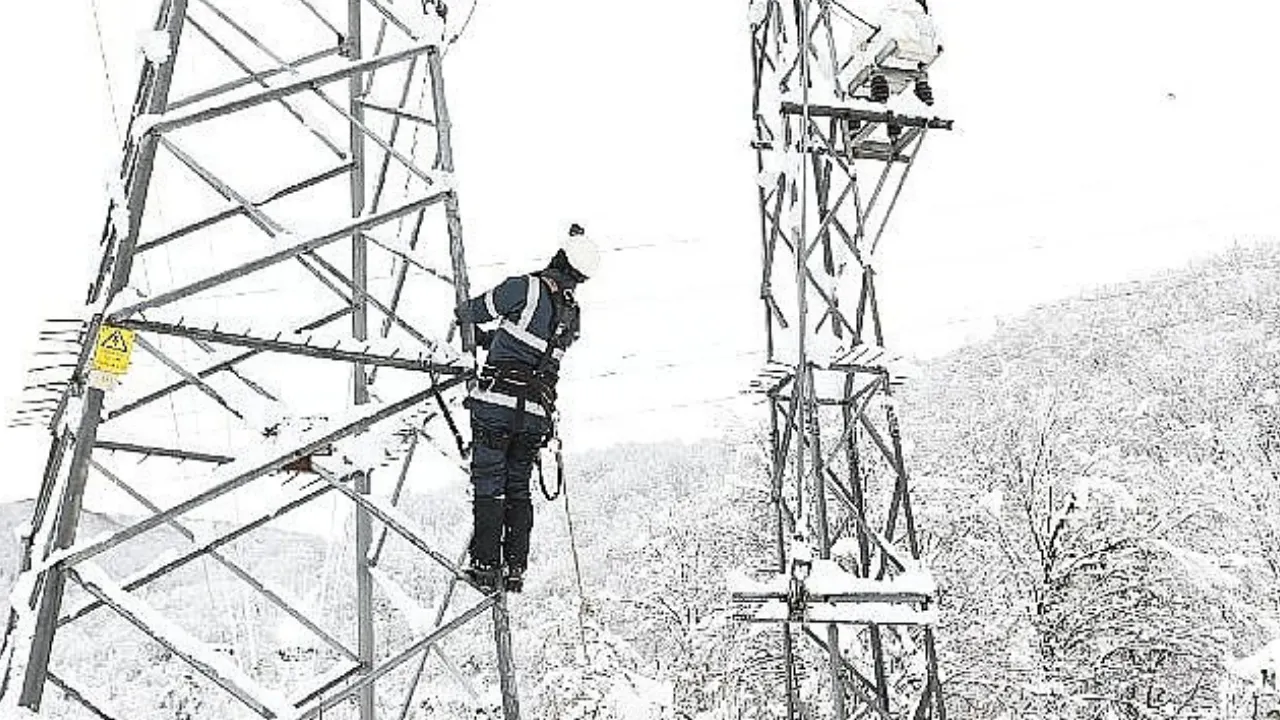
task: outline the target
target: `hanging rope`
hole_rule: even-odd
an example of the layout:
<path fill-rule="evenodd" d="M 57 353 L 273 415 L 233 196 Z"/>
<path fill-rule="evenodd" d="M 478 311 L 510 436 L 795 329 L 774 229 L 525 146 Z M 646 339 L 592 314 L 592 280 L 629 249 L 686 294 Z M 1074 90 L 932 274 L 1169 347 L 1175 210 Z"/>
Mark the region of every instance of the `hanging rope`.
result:
<path fill-rule="evenodd" d="M 572 557 L 579 600 L 578 624 L 580 633 L 580 641 L 585 658 L 587 651 L 585 620 L 588 605 L 586 597 L 581 569 L 580 559 L 569 501 L 569 495 L 561 474 L 561 493 L 569 538 L 570 551 Z"/>

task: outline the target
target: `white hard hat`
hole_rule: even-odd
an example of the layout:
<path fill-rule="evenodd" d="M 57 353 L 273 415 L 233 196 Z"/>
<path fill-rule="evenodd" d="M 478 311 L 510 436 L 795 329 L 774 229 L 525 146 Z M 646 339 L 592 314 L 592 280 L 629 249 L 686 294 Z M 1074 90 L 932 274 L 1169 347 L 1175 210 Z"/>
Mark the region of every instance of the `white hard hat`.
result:
<path fill-rule="evenodd" d="M 580 226 L 575 224 L 570 230 L 569 234 L 564 243 L 563 248 L 566 258 L 571 266 L 577 271 L 588 278 L 595 276 L 599 268 L 600 262 L 600 255 L 595 243 L 587 236 Z"/>

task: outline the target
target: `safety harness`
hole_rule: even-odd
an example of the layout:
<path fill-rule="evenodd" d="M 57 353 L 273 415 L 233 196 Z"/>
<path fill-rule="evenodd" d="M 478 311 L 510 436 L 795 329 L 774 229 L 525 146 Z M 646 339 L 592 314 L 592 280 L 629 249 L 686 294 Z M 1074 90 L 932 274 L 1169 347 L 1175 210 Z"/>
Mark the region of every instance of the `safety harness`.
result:
<path fill-rule="evenodd" d="M 521 363 L 486 361 L 477 379 L 482 389 L 513 397 L 516 401 L 514 424 L 509 434 L 486 432 L 479 440 L 508 455 L 516 439 L 523 432 L 528 403 L 536 403 L 544 412 L 550 425 L 549 433 L 541 437 L 533 447 L 517 449 L 523 452 L 532 452 L 543 494 L 549 501 L 558 498 L 564 487 L 564 471 L 558 427 L 558 415 L 555 409 L 557 374 L 551 365 L 557 350 L 561 353 L 577 339 L 579 327 L 579 309 L 569 289 L 542 275 L 530 276 L 540 282 L 551 298 L 552 333 L 535 366 L 531 367 Z M 549 445 L 553 445 L 557 468 L 555 493 L 548 490 L 538 450 Z M 528 332 L 527 326 L 520 329 Z"/>

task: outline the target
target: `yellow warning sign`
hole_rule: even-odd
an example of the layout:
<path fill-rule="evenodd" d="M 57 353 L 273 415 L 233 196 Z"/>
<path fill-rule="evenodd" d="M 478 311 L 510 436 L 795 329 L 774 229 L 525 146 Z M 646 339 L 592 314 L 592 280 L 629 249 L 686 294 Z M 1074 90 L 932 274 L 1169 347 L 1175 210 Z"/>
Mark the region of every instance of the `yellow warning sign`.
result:
<path fill-rule="evenodd" d="M 93 368 L 100 371 L 119 375 L 126 373 L 129 367 L 135 333 L 131 330 L 103 325 L 100 329 L 97 338 L 93 360 Z"/>

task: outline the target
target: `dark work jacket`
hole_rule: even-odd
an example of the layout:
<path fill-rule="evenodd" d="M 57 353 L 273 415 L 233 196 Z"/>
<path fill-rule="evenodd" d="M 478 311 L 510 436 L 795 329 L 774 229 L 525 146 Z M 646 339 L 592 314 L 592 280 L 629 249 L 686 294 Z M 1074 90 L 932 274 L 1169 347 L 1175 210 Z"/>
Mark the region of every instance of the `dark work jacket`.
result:
<path fill-rule="evenodd" d="M 498 325 L 490 343 L 485 365 L 503 367 L 520 367 L 531 371 L 539 369 L 558 377 L 563 350 L 555 349 L 540 369 L 539 363 L 553 334 L 554 302 L 550 288 L 538 275 L 544 276 L 572 292 L 576 284 L 567 275 L 554 268 L 547 268 L 534 275 L 513 276 L 481 295 L 467 301 L 460 315 L 478 325 L 497 321 Z M 472 394 L 472 399 L 515 408 L 515 397 L 478 387 Z M 525 410 L 541 415 L 546 414 L 536 403 L 530 403 Z M 572 327 L 569 342 L 577 337 L 578 327 Z"/>

